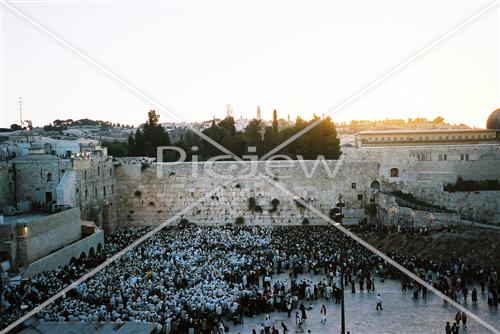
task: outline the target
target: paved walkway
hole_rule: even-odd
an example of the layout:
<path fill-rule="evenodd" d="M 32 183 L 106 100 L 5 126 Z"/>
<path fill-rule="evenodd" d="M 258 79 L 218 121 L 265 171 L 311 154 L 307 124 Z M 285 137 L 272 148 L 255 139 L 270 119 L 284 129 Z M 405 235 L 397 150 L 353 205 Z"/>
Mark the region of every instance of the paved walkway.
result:
<path fill-rule="evenodd" d="M 421 297 L 417 300 L 412 300 L 412 290 L 401 292 L 400 281 L 387 280 L 382 284 L 377 278 L 375 282 L 376 287 L 376 293 L 359 292 L 352 294 L 349 286 L 345 293 L 346 321 L 346 330 L 353 334 L 363 333 L 406 334 L 445 333 L 444 328 L 447 320 L 451 323 L 457 310 L 448 304 L 443 303 L 442 299 L 429 292 L 425 301 Z M 319 334 L 340 333 L 340 306 L 336 305 L 334 301 L 321 299 L 313 303 L 313 309 L 307 312 L 308 318 L 304 325 L 305 333 L 310 329 L 312 334 Z M 500 313 L 499 308 L 490 308 L 486 302 L 486 294 L 478 293 L 478 305 L 472 305 L 469 297 L 469 304 L 462 304 L 483 319 L 500 330 Z M 254 327 L 259 334 L 264 315 L 260 315 L 252 318 L 246 318 L 243 325 L 234 326 L 230 325 L 230 333 L 251 333 Z M 271 313 L 271 320 L 281 334 L 283 333 L 280 324 L 282 320 L 289 329 L 289 333 L 297 333 L 295 322 L 294 311 L 289 319 L 286 313 Z M 460 329 L 460 333 L 491 333 L 490 331 L 469 318 L 467 329 Z M 323 303 L 327 306 L 328 318 L 326 324 L 320 323 L 320 308 Z M 380 292 L 383 302 L 384 311 L 376 311 L 376 294 Z M 274 279 L 281 280 L 287 279 L 287 275 L 280 275 Z M 313 276 L 312 280 L 319 281 L 323 276 Z M 300 281 L 305 276 L 298 276 Z"/>

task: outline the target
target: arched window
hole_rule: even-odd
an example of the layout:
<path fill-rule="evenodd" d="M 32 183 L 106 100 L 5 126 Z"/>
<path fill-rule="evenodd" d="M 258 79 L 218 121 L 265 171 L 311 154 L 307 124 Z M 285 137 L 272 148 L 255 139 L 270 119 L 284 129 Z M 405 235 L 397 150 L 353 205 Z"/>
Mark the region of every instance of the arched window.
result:
<path fill-rule="evenodd" d="M 375 180 L 375 181 L 372 182 L 370 186 L 371 190 L 372 189 L 380 190 L 380 184 L 379 182 Z"/>
<path fill-rule="evenodd" d="M 52 175 L 53 174 L 49 173 L 47 175 L 47 182 L 53 181 L 52 180 Z"/>
<path fill-rule="evenodd" d="M 397 177 L 399 176 L 399 172 L 398 168 L 391 168 L 390 171 L 390 176 L 393 177 Z"/>

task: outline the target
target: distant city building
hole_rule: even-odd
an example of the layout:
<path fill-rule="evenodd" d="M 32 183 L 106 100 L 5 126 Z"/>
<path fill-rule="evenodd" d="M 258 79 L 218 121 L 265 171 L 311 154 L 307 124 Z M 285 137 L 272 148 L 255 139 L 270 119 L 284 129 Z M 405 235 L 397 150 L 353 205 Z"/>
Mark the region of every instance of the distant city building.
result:
<path fill-rule="evenodd" d="M 500 108 L 498 109 L 497 109 L 493 112 L 491 114 L 487 120 L 486 128 L 489 129 L 493 129 L 500 130 Z"/>
<path fill-rule="evenodd" d="M 473 129 L 455 130 L 451 129 L 429 130 L 405 130 L 361 131 L 355 135 L 355 143 L 357 148 L 364 147 L 399 146 L 434 145 L 456 145 L 473 144 L 490 143 L 498 141 L 497 132 L 493 130 Z"/>

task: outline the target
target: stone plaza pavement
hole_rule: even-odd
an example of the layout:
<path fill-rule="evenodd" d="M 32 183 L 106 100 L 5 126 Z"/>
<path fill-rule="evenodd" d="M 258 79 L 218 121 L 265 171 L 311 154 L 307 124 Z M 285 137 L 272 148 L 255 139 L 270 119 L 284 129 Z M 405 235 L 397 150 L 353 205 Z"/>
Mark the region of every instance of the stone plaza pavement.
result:
<path fill-rule="evenodd" d="M 417 301 L 412 299 L 412 289 L 402 293 L 399 281 L 387 280 L 382 284 L 377 277 L 375 282 L 376 292 L 352 293 L 349 286 L 345 293 L 346 321 L 346 330 L 352 334 L 369 333 L 419 334 L 430 333 L 445 333 L 444 328 L 447 320 L 452 325 L 456 309 L 429 291 L 425 301 L 420 297 Z M 313 309 L 307 312 L 307 319 L 304 325 L 305 334 L 310 329 L 312 334 L 319 334 L 340 333 L 340 306 L 331 300 L 321 299 L 313 302 Z M 487 306 L 487 296 L 480 293 L 478 286 L 478 305 L 472 305 L 469 295 L 467 304 L 462 304 L 483 319 L 500 330 L 500 309 Z M 243 325 L 233 326 L 231 323 L 229 333 L 239 333 L 244 334 L 251 333 L 254 327 L 259 334 L 264 315 L 260 315 L 252 318 L 246 318 Z M 289 319 L 286 313 L 271 313 L 271 319 L 274 326 L 282 333 L 281 320 L 287 326 L 290 334 L 298 332 L 295 323 L 295 309 Z M 460 328 L 460 333 L 492 333 L 487 329 L 469 317 L 466 329 Z M 321 324 L 319 311 L 323 303 L 327 308 L 327 324 Z M 380 293 L 383 303 L 383 311 L 376 311 L 376 293 Z M 300 275 L 298 281 L 309 279 L 316 281 L 322 280 L 323 276 L 308 276 Z M 288 279 L 287 275 L 279 275 L 273 279 L 279 281 Z"/>

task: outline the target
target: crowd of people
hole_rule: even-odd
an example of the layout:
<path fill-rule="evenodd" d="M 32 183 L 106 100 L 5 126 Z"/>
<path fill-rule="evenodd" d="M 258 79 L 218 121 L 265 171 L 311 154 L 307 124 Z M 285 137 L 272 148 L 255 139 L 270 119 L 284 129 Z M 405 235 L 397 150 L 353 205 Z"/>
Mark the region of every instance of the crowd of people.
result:
<path fill-rule="evenodd" d="M 359 290 L 375 291 L 375 277 L 401 279 L 402 290 L 413 288 L 413 298 L 426 297 L 426 289 L 402 276 L 400 272 L 389 266 L 381 259 L 336 229 L 326 226 L 290 226 L 286 227 L 225 225 L 208 227 L 168 227 L 157 233 L 60 299 L 38 313 L 40 321 L 135 322 L 153 322 L 158 332 L 191 333 L 222 333 L 231 324 L 240 324 L 247 317 L 274 312 L 286 312 L 290 318 L 294 312 L 303 312 L 313 300 L 330 299 L 340 302 L 339 275 L 342 266 L 345 287 L 355 293 Z M 3 290 L 1 322 L 4 327 L 60 290 L 97 265 L 147 232 L 148 228 L 120 228 L 107 237 L 104 249 L 92 257 L 78 260 L 66 267 L 37 275 L 14 286 L 7 287 Z M 444 262 L 426 258 L 413 257 L 406 254 L 388 254 L 395 260 L 457 301 L 467 300 L 469 293 L 466 287 L 475 281 L 480 283 L 482 291 L 488 294 L 492 308 L 498 305 L 499 282 L 495 268 L 483 268 L 477 264 L 466 263 L 459 258 Z M 472 303 L 477 302 L 477 292 L 474 288 L 470 294 Z M 284 273 L 287 279 L 279 281 L 271 278 Z M 320 275 L 318 279 L 310 280 L 313 275 Z"/>

